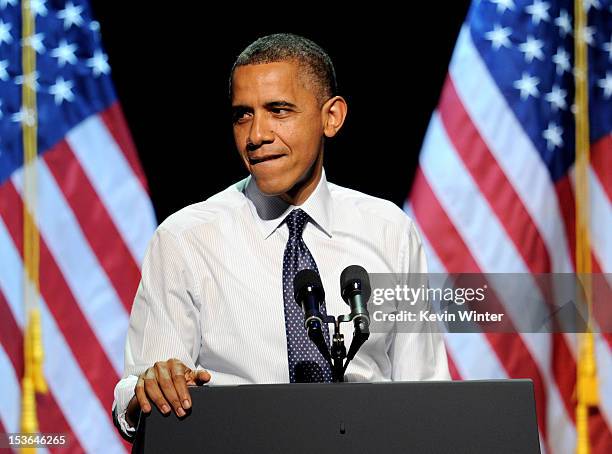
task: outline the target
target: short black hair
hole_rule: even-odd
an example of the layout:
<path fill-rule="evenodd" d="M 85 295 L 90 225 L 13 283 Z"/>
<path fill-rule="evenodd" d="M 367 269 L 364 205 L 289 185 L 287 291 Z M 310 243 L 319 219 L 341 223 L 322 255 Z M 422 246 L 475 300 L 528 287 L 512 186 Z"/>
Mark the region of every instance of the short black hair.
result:
<path fill-rule="evenodd" d="M 232 80 L 235 69 L 240 66 L 289 61 L 296 61 L 302 68 L 305 73 L 316 86 L 320 100 L 323 101 L 336 95 L 337 87 L 335 70 L 329 55 L 316 43 L 304 37 L 289 33 L 278 33 L 259 38 L 243 50 L 234 63 L 230 74 L 229 87 L 230 99 L 232 94 Z"/>

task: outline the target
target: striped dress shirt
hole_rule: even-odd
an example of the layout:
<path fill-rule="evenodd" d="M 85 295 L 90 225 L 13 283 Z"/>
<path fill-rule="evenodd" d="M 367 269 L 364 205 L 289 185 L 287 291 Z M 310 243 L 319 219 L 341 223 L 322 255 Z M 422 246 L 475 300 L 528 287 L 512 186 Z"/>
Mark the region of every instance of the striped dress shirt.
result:
<path fill-rule="evenodd" d="M 130 432 L 125 420 L 125 410 L 133 395 L 138 375 L 158 361 L 178 358 L 191 368 L 204 368 L 212 374 L 209 385 L 289 383 L 282 282 L 283 254 L 288 238 L 288 228 L 282 221 L 294 207 L 276 197 L 267 196 L 260 192 L 252 178 L 248 177 L 205 201 L 188 206 L 167 218 L 157 229 L 149 245 L 142 269 L 142 276 L 131 313 L 125 351 L 125 372 L 115 389 L 114 412 L 117 422 L 125 433 Z M 301 207 L 312 219 L 305 227 L 303 237 L 318 266 L 325 292 L 327 313 L 336 316 L 350 312 L 341 297 L 339 278 L 345 267 L 356 263 L 372 273 L 426 273 L 426 262 L 420 238 L 412 221 L 393 203 L 327 182 L 324 171 L 316 189 Z M 443 338 L 439 333 L 373 333 L 347 368 L 346 381 L 444 380 L 450 378 Z M 347 349 L 352 339 L 352 324 L 342 324 Z"/>

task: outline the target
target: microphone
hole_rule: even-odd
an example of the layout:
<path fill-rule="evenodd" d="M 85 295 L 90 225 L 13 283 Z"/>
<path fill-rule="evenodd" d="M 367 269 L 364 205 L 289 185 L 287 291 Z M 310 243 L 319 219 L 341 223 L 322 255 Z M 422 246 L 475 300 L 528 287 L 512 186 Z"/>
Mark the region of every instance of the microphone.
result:
<path fill-rule="evenodd" d="M 293 281 L 295 302 L 301 307 L 304 312 L 304 325 L 308 332 L 308 336 L 317 347 L 325 359 L 331 364 L 331 358 L 323 332 L 323 316 L 320 311 L 321 304 L 325 299 L 325 294 L 321 280 L 318 273 L 310 269 L 303 269 L 297 273 Z"/>
<path fill-rule="evenodd" d="M 364 268 L 358 265 L 352 265 L 344 269 L 340 276 L 341 295 L 344 300 L 351 309 L 349 319 L 353 321 L 354 325 L 354 335 L 347 355 L 345 364 L 342 373 L 345 371 L 349 363 L 354 357 L 358 350 L 369 337 L 370 333 L 369 328 L 370 321 L 367 303 L 371 295 L 371 288 L 368 273 Z"/>
<path fill-rule="evenodd" d="M 370 317 L 367 307 L 367 302 L 371 295 L 371 290 L 369 278 L 367 271 L 362 267 L 358 265 L 352 265 L 344 269 L 340 277 L 341 295 L 345 302 L 351 309 L 350 316 L 354 323 L 356 332 L 369 332 Z"/>
<path fill-rule="evenodd" d="M 310 269 L 303 269 L 297 273 L 294 279 L 294 294 L 295 300 L 304 312 L 305 316 L 304 324 L 307 329 L 317 323 L 322 324 L 320 309 L 320 303 L 325 300 L 325 295 L 319 275 L 314 271 Z"/>

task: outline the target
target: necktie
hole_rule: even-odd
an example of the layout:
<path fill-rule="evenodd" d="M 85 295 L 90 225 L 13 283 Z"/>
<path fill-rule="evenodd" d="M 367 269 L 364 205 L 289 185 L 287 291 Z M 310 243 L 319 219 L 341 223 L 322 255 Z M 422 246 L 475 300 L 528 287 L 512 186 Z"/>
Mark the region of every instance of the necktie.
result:
<path fill-rule="evenodd" d="M 311 219 L 302 209 L 294 209 L 285 219 L 289 232 L 289 238 L 284 252 L 283 271 L 283 287 L 285 322 L 287 341 L 290 383 L 321 382 L 330 382 L 334 379 L 330 366 L 320 353 L 315 345 L 308 337 L 307 331 L 304 325 L 304 317 L 302 309 L 296 302 L 294 298 L 293 280 L 297 273 L 303 269 L 311 269 L 319 273 L 317 266 L 309 250 L 303 240 L 302 235 L 305 225 Z M 324 322 L 323 327 L 325 340 L 329 347 L 329 334 L 328 325 Z M 325 303 L 321 305 L 321 314 L 326 315 Z"/>

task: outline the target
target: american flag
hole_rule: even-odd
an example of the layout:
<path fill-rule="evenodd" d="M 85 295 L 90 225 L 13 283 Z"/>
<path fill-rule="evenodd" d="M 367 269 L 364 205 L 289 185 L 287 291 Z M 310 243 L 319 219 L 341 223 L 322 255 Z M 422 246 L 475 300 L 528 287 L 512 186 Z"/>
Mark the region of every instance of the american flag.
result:
<path fill-rule="evenodd" d="M 147 243 L 155 228 L 156 222 L 145 179 L 110 78 L 110 68 L 101 44 L 99 25 L 92 17 L 90 6 L 84 1 L 59 1 L 31 0 L 30 7 L 35 19 L 35 33 L 28 39 L 22 40 L 22 4 L 16 0 L 0 0 L 0 425 L 0 432 L 20 432 L 21 378 L 24 369 L 23 336 L 25 322 L 23 268 L 23 194 L 24 180 L 22 124 L 31 120 L 31 113 L 22 107 L 22 84 L 30 84 L 36 91 L 38 130 L 38 156 L 35 164 L 38 183 L 36 217 L 40 238 L 40 306 L 44 352 L 44 373 L 50 392 L 37 395 L 39 431 L 68 434 L 72 444 L 59 452 L 126 452 L 126 448 L 112 423 L 111 410 L 114 387 L 123 371 L 123 352 L 131 305 L 140 277 L 140 268 Z M 24 76 L 22 66 L 22 46 L 31 46 L 36 54 L 36 73 Z"/>
<path fill-rule="evenodd" d="M 423 232 L 431 272 L 537 273 L 572 272 L 575 268 L 574 166 L 575 162 L 574 91 L 574 1 L 483 0 L 473 2 L 459 36 L 438 106 L 434 112 L 421 150 L 415 181 L 405 207 Z M 573 453 L 576 445 L 575 394 L 577 347 L 575 334 L 508 334 L 472 333 L 445 335 L 453 379 L 510 378 L 531 378 L 534 382 L 540 440 L 543 452 Z M 594 272 L 612 273 L 612 1 L 584 0 L 588 21 L 581 38 L 588 44 L 588 72 L 591 158 L 589 173 L 591 246 Z M 595 347 L 599 381 L 600 403 L 589 418 L 592 453 L 612 452 L 612 335 L 597 333 Z"/>

